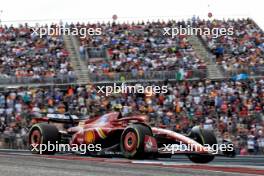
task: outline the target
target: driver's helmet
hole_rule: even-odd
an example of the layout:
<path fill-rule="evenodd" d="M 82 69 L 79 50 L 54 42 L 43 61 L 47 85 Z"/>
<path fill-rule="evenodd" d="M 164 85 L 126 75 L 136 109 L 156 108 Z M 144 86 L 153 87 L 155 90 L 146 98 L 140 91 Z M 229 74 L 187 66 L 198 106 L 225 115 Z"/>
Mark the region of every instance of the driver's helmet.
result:
<path fill-rule="evenodd" d="M 120 112 L 122 109 L 122 105 L 121 104 L 117 104 L 113 106 L 113 110 L 116 111 Z"/>

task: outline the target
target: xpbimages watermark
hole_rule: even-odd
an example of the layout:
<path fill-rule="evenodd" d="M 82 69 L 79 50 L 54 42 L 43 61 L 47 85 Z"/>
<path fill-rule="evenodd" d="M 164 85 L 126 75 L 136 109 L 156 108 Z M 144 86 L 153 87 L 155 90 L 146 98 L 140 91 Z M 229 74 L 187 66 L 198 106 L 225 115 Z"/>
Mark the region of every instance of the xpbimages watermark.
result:
<path fill-rule="evenodd" d="M 61 152 L 71 152 L 76 153 L 85 154 L 88 152 L 98 152 L 102 150 L 101 144 L 79 144 L 81 145 L 73 144 L 62 144 L 57 141 L 56 142 L 55 144 L 48 141 L 48 143 L 46 144 L 31 144 L 31 151 L 34 152 L 41 154 L 42 154 L 47 151 L 54 152 L 52 151 Z"/>
<path fill-rule="evenodd" d="M 43 27 L 31 28 L 32 30 L 32 34 L 40 37 L 41 39 L 43 36 L 52 35 L 71 35 L 80 36 L 81 38 L 85 38 L 88 36 L 97 36 L 102 34 L 102 29 L 100 28 L 84 28 L 70 27 L 59 26 L 55 27 Z"/>
<path fill-rule="evenodd" d="M 171 38 L 174 38 L 179 35 L 208 35 L 214 37 L 212 38 L 217 38 L 224 35 L 233 35 L 234 33 L 234 31 L 233 27 L 225 28 L 212 28 L 212 29 L 207 27 L 201 28 L 192 27 L 189 25 L 186 27 L 180 25 L 179 27 L 170 28 L 168 27 L 163 28 L 163 35 L 167 36 L 171 36 Z"/>
<path fill-rule="evenodd" d="M 170 152 L 173 154 L 177 153 L 178 152 L 186 152 L 199 151 L 203 149 L 208 152 L 213 154 L 217 154 L 220 152 L 232 152 L 234 149 L 234 145 L 230 143 L 231 144 L 212 144 L 214 145 L 205 144 L 202 146 L 190 144 L 184 144 L 181 140 L 179 144 L 163 144 L 163 151 L 166 152 Z"/>
<path fill-rule="evenodd" d="M 164 85 L 165 86 L 144 86 L 140 84 L 132 85 L 127 85 L 124 83 L 120 84 L 122 85 L 117 85 L 115 82 L 114 85 L 108 86 L 97 86 L 97 93 L 102 93 L 108 96 L 112 94 L 127 93 L 131 94 L 142 93 L 148 93 L 159 94 L 161 93 L 166 94 L 168 91 L 168 87 Z"/>

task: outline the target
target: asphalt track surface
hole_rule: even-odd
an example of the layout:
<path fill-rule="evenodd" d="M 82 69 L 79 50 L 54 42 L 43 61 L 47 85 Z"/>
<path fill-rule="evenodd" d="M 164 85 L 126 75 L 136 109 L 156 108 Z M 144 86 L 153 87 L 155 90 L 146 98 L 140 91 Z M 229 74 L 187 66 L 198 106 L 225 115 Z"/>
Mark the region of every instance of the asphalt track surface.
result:
<path fill-rule="evenodd" d="M 0 176 L 191 176 L 189 175 L 198 176 L 234 176 L 257 175 L 264 175 L 264 157 L 253 156 L 249 157 L 225 158 L 219 157 L 209 164 L 195 164 L 191 162 L 184 156 L 178 156 L 172 159 L 144 160 L 130 160 L 119 158 L 97 158 L 78 156 L 69 154 L 65 155 L 43 156 L 37 155 L 33 155 L 29 153 L 17 152 L 12 151 L 4 152 L 0 151 Z"/>

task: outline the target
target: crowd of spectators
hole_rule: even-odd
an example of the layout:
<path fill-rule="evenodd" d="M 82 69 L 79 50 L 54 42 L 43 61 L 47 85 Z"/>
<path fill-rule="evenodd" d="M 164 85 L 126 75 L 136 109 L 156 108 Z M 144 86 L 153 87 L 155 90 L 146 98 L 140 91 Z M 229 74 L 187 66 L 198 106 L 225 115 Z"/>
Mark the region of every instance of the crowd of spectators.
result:
<path fill-rule="evenodd" d="M 87 51 L 95 57 L 100 57 L 100 53 L 108 53 L 102 58 L 108 58 L 99 60 L 96 62 L 88 61 L 88 70 L 97 75 L 107 75 L 111 76 L 116 73 L 123 72 L 131 72 L 132 76 L 143 75 L 152 71 L 170 71 L 182 69 L 186 71 L 207 68 L 203 59 L 199 57 L 189 41 L 190 36 L 186 35 L 177 35 L 173 37 L 169 35 L 164 35 L 164 28 L 194 27 L 204 29 L 224 28 L 229 31 L 232 27 L 232 35 L 221 35 L 217 37 L 210 33 L 201 37 L 212 53 L 216 54 L 216 62 L 221 65 L 225 73 L 238 74 L 244 72 L 251 74 L 261 74 L 264 66 L 264 33 L 253 20 L 249 19 L 227 20 L 202 20 L 195 18 L 189 21 L 173 21 L 163 22 L 159 21 L 155 22 L 147 22 L 127 24 L 104 23 L 92 24 L 76 24 L 77 27 L 81 27 L 94 28 L 98 27 L 102 28 L 103 33 L 99 36 L 88 36 L 85 38 L 80 38 L 80 53 L 84 53 L 84 48 L 89 48 Z"/>
<path fill-rule="evenodd" d="M 186 70 L 205 69 L 206 67 L 203 59 L 198 56 L 189 41 L 189 37 L 185 35 L 179 35 L 172 37 L 168 35 L 164 35 L 164 28 L 168 28 L 186 24 L 183 22 L 176 23 L 175 21 L 163 22 L 144 22 L 135 24 L 135 23 L 130 24 L 126 23 L 120 24 L 111 23 L 93 24 L 76 24 L 77 27 L 82 28 L 84 27 L 89 28 L 102 28 L 102 35 L 98 36 L 88 36 L 85 38 L 80 38 L 80 54 L 84 47 L 89 48 L 89 51 L 95 53 L 105 51 L 108 59 L 103 59 L 98 62 L 91 62 L 88 59 L 88 70 L 92 73 L 96 73 L 99 75 L 123 72 L 131 72 L 132 75 L 142 75 L 147 72 L 168 70 L 170 71 L 182 69 Z"/>
<path fill-rule="evenodd" d="M 172 37 L 171 35 L 164 35 L 164 28 L 187 27 L 188 25 L 192 27 L 207 28 L 233 28 L 233 35 L 223 35 L 215 38 L 213 35 L 201 35 L 202 38 L 209 48 L 216 56 L 216 62 L 220 64 L 225 71 L 244 70 L 250 73 L 260 71 L 264 66 L 263 51 L 264 53 L 264 36 L 262 31 L 253 20 L 249 19 L 227 20 L 209 20 L 207 21 L 194 18 L 192 21 L 175 21 L 171 20 L 167 22 L 161 21 L 153 22 L 123 23 L 111 23 L 83 24 L 79 23 L 75 24 L 71 24 L 71 27 L 84 28 L 101 28 L 102 35 L 88 35 L 84 38 L 80 36 L 80 54 L 83 59 L 86 48 L 92 53 L 106 53 L 105 57 L 94 62 L 88 59 L 88 71 L 96 75 L 107 75 L 111 77 L 113 74 L 123 72 L 130 74 L 135 77 L 154 71 L 173 71 L 184 70 L 185 73 L 189 70 L 205 69 L 206 65 L 203 59 L 198 56 L 189 40 L 191 36 L 183 35 L 177 35 Z M 13 82 L 43 82 L 51 80 L 54 78 L 63 79 L 67 77 L 67 82 L 72 82 L 75 78 L 74 72 L 69 62 L 68 53 L 65 49 L 62 35 L 47 35 L 40 37 L 33 32 L 29 26 L 26 24 L 18 27 L 8 26 L 0 26 L 0 79 L 8 78 Z M 192 72 L 184 75 L 191 77 Z"/>
<path fill-rule="evenodd" d="M 235 145 L 239 154 L 264 154 L 264 78 L 256 80 L 252 79 L 241 81 L 226 80 L 216 81 L 207 80 L 170 82 L 166 81 L 160 84 L 168 86 L 168 94 L 114 94 L 107 96 L 97 90 L 96 85 L 90 84 L 65 87 L 39 87 L 8 89 L 0 92 L 0 147 L 19 148 L 26 148 L 27 142 L 27 129 L 34 121 L 34 117 L 39 117 L 47 113 L 69 113 L 90 118 L 118 109 L 124 116 L 132 114 L 147 114 L 150 118 L 149 124 L 182 133 L 188 133 L 193 125 L 201 125 L 205 128 L 214 130 L 219 140 L 224 139 L 230 139 Z M 98 76 L 130 72 L 133 76 L 142 75 L 152 71 L 171 71 L 176 70 L 183 74 L 188 70 L 202 69 L 206 68 L 204 61 L 197 55 L 189 41 L 189 36 L 181 35 L 172 37 L 163 34 L 163 28 L 191 25 L 202 28 L 207 27 L 211 29 L 215 27 L 234 27 L 234 35 L 227 35 L 214 38 L 209 35 L 200 37 L 207 43 L 209 48 L 216 56 L 216 62 L 222 65 L 224 70 L 247 69 L 256 70 L 263 66 L 263 33 L 251 19 L 219 21 L 221 20 L 205 21 L 195 20 L 189 23 L 172 21 L 166 22 L 147 22 L 127 24 L 103 23 L 99 24 L 81 24 L 71 25 L 80 28 L 102 28 L 102 35 L 80 38 L 80 50 L 81 58 L 84 58 L 85 48 L 89 48 L 96 54 L 106 51 L 106 57 L 92 61 L 88 58 L 88 68 L 90 73 Z M 13 27 L 0 26 L 0 77 L 11 78 L 15 81 L 25 78 L 38 82 L 44 82 L 55 77 L 69 77 L 68 82 L 72 82 L 75 78 L 74 72 L 69 62 L 68 53 L 65 49 L 62 36 L 48 35 L 40 38 L 32 32 L 28 26 L 24 25 L 17 28 Z M 145 86 L 153 83 L 140 83 Z"/>
<path fill-rule="evenodd" d="M 118 109 L 122 112 L 123 116 L 131 114 L 147 114 L 150 118 L 149 125 L 166 128 L 177 132 L 186 133 L 195 125 L 201 125 L 205 128 L 214 129 L 219 139 L 230 139 L 236 146 L 239 154 L 259 154 L 264 152 L 264 79 L 260 80 L 235 81 L 209 81 L 211 80 L 188 82 L 190 81 L 184 81 L 173 83 L 161 83 L 168 86 L 168 93 L 164 94 L 114 94 L 107 96 L 98 91 L 96 86 L 91 84 L 84 86 L 72 86 L 64 88 L 22 88 L 5 91 L 0 94 L 0 134 L 4 140 L 4 143 L 9 145 L 9 147 L 23 147 L 26 143 L 26 132 L 25 128 L 32 123 L 32 117 L 37 117 L 42 115 L 42 113 L 60 113 L 69 112 L 73 114 L 90 118 Z M 142 83 L 143 87 L 152 83 Z"/>
<path fill-rule="evenodd" d="M 21 82 L 25 83 L 32 82 L 47 82 L 56 79 L 58 80 L 71 82 L 75 80 L 75 75 L 73 69 L 70 64 L 69 61 L 68 53 L 65 48 L 62 36 L 56 35 L 46 35 L 41 37 L 37 34 L 33 32 L 32 28 L 25 24 L 18 27 L 9 26 L 0 26 L 0 75 L 1 79 L 7 79 L 12 82 Z"/>
<path fill-rule="evenodd" d="M 224 20 L 202 21 L 197 21 L 196 25 L 202 28 L 206 27 L 211 29 L 214 28 L 224 28 L 226 29 L 233 28 L 233 35 L 223 35 L 215 38 L 211 35 L 203 35 L 202 38 L 207 44 L 209 48 L 216 56 L 216 62 L 222 66 L 224 70 L 228 72 L 237 71 L 245 71 L 251 74 L 260 70 L 264 68 L 264 34 L 262 30 L 253 20 L 249 19 L 240 19 L 236 20 Z"/>

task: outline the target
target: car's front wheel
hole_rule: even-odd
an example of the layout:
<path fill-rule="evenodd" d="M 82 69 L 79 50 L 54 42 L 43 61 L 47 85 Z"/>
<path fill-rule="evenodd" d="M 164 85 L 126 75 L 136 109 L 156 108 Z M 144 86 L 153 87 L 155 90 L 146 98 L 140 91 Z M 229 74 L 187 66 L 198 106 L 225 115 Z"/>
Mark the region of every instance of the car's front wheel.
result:
<path fill-rule="evenodd" d="M 195 126 L 191 131 L 189 137 L 193 139 L 199 143 L 203 145 L 208 145 L 211 147 L 213 147 L 216 143 L 217 145 L 217 140 L 213 131 L 200 128 L 199 126 Z M 197 154 L 190 154 L 192 155 L 188 155 L 188 157 L 192 162 L 197 163 L 208 163 L 212 161 L 213 160 L 215 156 L 210 154 L 201 155 Z"/>

